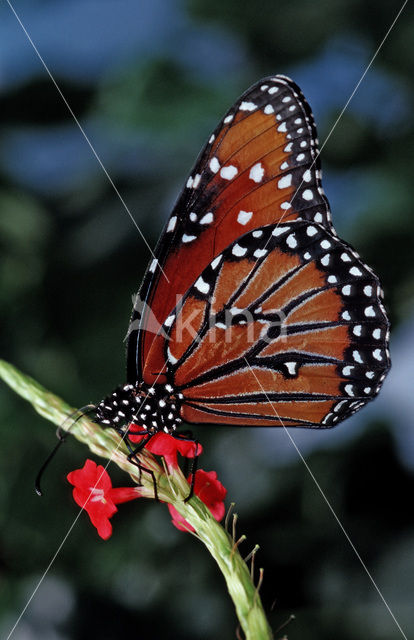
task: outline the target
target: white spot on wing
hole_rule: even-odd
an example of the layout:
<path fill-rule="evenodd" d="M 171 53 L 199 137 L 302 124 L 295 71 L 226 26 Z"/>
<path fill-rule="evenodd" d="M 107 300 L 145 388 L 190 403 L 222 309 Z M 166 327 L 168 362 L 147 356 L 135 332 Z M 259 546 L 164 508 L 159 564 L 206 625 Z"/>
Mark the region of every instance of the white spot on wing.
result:
<path fill-rule="evenodd" d="M 212 172 L 215 173 L 220 169 L 220 164 L 217 158 L 215 157 L 213 157 L 210 161 L 209 166 Z"/>
<path fill-rule="evenodd" d="M 373 292 L 372 287 L 371 285 L 366 285 L 363 290 L 365 295 L 368 297 L 371 297 Z"/>
<path fill-rule="evenodd" d="M 184 243 L 188 243 L 196 239 L 196 236 L 192 235 L 183 234 L 182 238 L 182 242 Z"/>
<path fill-rule="evenodd" d="M 291 186 L 292 180 L 292 174 L 288 174 L 284 176 L 278 181 L 278 188 L 280 189 L 289 188 L 287 187 Z"/>
<path fill-rule="evenodd" d="M 152 273 L 154 273 L 158 264 L 158 260 L 156 259 L 154 259 L 151 263 L 150 268 L 149 266 L 149 271 Z"/>
<path fill-rule="evenodd" d="M 287 244 L 290 248 L 296 248 L 297 246 L 297 241 L 295 235 L 293 233 L 289 235 L 286 240 Z"/>
<path fill-rule="evenodd" d="M 239 108 L 240 110 L 245 111 L 252 111 L 256 109 L 257 107 L 257 105 L 255 103 L 251 102 L 247 102 L 243 101 L 240 105 Z"/>
<path fill-rule="evenodd" d="M 201 293 L 206 294 L 209 292 L 210 286 L 210 285 L 203 280 L 201 275 L 195 283 L 195 286 Z"/>
<path fill-rule="evenodd" d="M 286 362 L 284 363 L 287 368 L 290 375 L 296 375 L 297 371 L 297 362 Z"/>
<path fill-rule="evenodd" d="M 264 113 L 267 115 L 273 114 L 274 113 L 274 109 L 272 105 L 271 104 L 267 104 L 264 109 Z"/>
<path fill-rule="evenodd" d="M 359 351 L 358 350 L 354 350 L 353 353 L 353 359 L 357 362 L 361 364 L 363 364 L 363 360 L 362 359 Z"/>
<path fill-rule="evenodd" d="M 215 258 L 211 263 L 211 265 L 212 269 L 216 269 L 220 262 L 222 258 L 222 256 L 221 254 Z"/>
<path fill-rule="evenodd" d="M 174 357 L 171 353 L 170 349 L 168 346 L 167 351 L 168 361 L 172 364 L 174 365 L 175 364 L 178 362 L 178 359 Z"/>
<path fill-rule="evenodd" d="M 164 323 L 164 324 L 166 327 L 170 327 L 173 324 L 175 317 L 174 315 L 169 315 L 171 316 L 168 316 Z"/>
<path fill-rule="evenodd" d="M 247 252 L 247 248 L 243 247 L 242 248 L 239 244 L 235 244 L 232 249 L 232 254 L 238 257 L 240 257 L 244 256 Z"/>
<path fill-rule="evenodd" d="M 264 169 L 261 163 L 260 162 L 253 165 L 253 166 L 250 171 L 249 176 L 250 179 L 257 183 L 261 182 L 263 178 L 264 174 Z"/>
<path fill-rule="evenodd" d="M 246 225 L 249 222 L 253 215 L 253 212 L 245 212 L 247 211 L 240 210 L 237 218 L 237 222 L 242 225 Z"/>
<path fill-rule="evenodd" d="M 233 165 L 229 165 L 224 167 L 220 170 L 220 176 L 225 179 L 230 180 L 234 178 L 237 174 L 238 173 L 238 169 L 234 166 Z"/>
<path fill-rule="evenodd" d="M 289 226 L 281 226 L 283 227 L 278 226 L 272 231 L 272 235 L 276 237 L 277 237 L 285 233 L 290 230 L 291 227 Z"/>
<path fill-rule="evenodd" d="M 174 230 L 176 225 L 177 219 L 177 218 L 178 217 L 174 216 L 169 220 L 167 228 L 167 232 L 170 232 Z"/>
<path fill-rule="evenodd" d="M 205 224 L 209 224 L 214 221 L 213 220 L 214 217 L 212 212 L 209 212 L 203 216 L 200 221 L 200 224 L 205 225 Z"/>

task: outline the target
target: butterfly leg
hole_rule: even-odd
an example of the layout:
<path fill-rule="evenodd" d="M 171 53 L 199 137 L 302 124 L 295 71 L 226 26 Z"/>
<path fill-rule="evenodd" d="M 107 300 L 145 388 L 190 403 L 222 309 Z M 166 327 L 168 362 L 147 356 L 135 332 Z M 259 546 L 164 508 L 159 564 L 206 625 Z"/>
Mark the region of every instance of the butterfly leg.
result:
<path fill-rule="evenodd" d="M 154 497 L 157 502 L 159 501 L 156 480 L 153 471 L 149 469 L 142 464 L 137 457 L 137 455 L 145 446 L 154 434 L 147 431 L 141 431 L 137 434 L 147 436 L 135 447 L 132 446 L 127 437 L 129 434 L 134 435 L 134 433 L 129 432 L 124 434 L 125 443 L 129 451 L 129 453 L 127 457 L 128 461 L 135 465 L 138 469 L 139 473 L 138 486 L 142 485 L 142 472 L 148 473 L 151 477 L 153 485 L 154 493 Z"/>
<path fill-rule="evenodd" d="M 158 492 L 157 488 L 156 479 L 153 471 L 149 469 L 140 463 L 136 461 L 131 458 L 131 462 L 138 467 L 139 473 L 139 482 L 138 486 L 142 485 L 141 479 L 142 477 L 142 473 L 147 473 L 151 478 L 153 486 L 154 494 L 154 498 L 158 503 L 159 501 Z"/>
<path fill-rule="evenodd" d="M 185 498 L 184 502 L 188 502 L 190 500 L 194 493 L 195 475 L 197 470 L 198 464 L 199 454 L 197 453 L 198 451 L 198 443 L 196 440 L 196 452 L 194 458 L 192 458 L 190 473 L 191 476 L 190 491 L 189 495 Z"/>
<path fill-rule="evenodd" d="M 149 437 L 144 440 L 136 447 L 132 447 L 130 443 L 126 441 L 127 446 L 130 452 L 128 456 L 128 461 L 135 465 L 138 469 L 139 473 L 138 482 L 138 486 L 142 486 L 142 473 L 148 473 L 151 477 L 153 485 L 154 494 L 154 498 L 157 502 L 159 501 L 156 480 L 155 476 L 153 471 L 149 469 L 142 464 L 137 457 L 137 454 L 143 449 L 145 445 L 151 437 L 150 433 Z"/>
<path fill-rule="evenodd" d="M 124 440 L 129 451 L 128 461 L 137 463 L 138 461 L 136 458 L 138 453 L 143 449 L 150 440 L 154 434 L 147 431 L 142 430 L 138 432 L 130 431 L 125 432 L 124 436 Z M 129 439 L 129 435 L 136 435 L 145 436 L 137 446 L 133 447 Z"/>
<path fill-rule="evenodd" d="M 191 477 L 190 487 L 190 491 L 189 495 L 185 498 L 184 503 L 190 500 L 194 493 L 195 476 L 197 469 L 199 456 L 198 452 L 199 446 L 199 442 L 193 436 L 192 432 L 188 430 L 173 435 L 174 439 L 181 440 L 192 442 L 194 442 L 196 446 L 195 451 L 195 455 L 191 460 L 190 469 L 188 469 L 189 461 L 187 457 L 185 462 L 186 464 L 185 475 L 187 476 L 189 472 Z"/>
<path fill-rule="evenodd" d="M 141 429 L 135 431 L 131 429 L 128 429 L 126 432 L 122 431 L 123 434 L 124 432 L 126 436 L 134 435 L 139 436 L 153 435 L 153 433 L 147 430 Z"/>

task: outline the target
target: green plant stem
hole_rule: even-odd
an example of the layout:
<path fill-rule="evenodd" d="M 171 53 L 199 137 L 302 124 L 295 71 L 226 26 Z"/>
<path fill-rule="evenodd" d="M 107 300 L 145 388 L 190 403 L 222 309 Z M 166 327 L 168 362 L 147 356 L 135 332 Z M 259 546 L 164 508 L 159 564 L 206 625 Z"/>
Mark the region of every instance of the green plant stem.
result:
<path fill-rule="evenodd" d="M 247 640 L 261 640 L 274 638 L 264 613 L 258 589 L 255 585 L 246 564 L 240 555 L 237 544 L 226 531 L 213 517 L 205 505 L 197 498 L 192 498 L 188 503 L 174 504 L 175 507 L 195 529 L 197 537 L 203 542 L 218 565 L 225 579 L 228 591 L 233 601 L 239 621 Z"/>
<path fill-rule="evenodd" d="M 217 563 L 225 579 L 228 591 L 233 601 L 239 621 L 247 640 L 270 640 L 273 636 L 265 616 L 259 594 L 248 569 L 238 550 L 238 545 L 227 532 L 214 518 L 204 503 L 194 495 L 188 502 L 183 502 L 189 491 L 189 486 L 181 470 L 177 468 L 168 474 L 150 453 L 143 451 L 140 455 L 141 463 L 154 474 L 160 499 L 173 505 L 177 510 L 194 529 L 196 537 L 203 542 Z M 43 417 L 66 430 L 70 429 L 71 434 L 89 447 L 92 452 L 114 462 L 127 472 L 136 483 L 140 481 L 138 468 L 128 461 L 126 446 L 121 437 L 112 429 L 104 429 L 84 416 L 76 422 L 66 419 L 76 412 L 60 398 L 45 389 L 34 380 L 19 371 L 12 365 L 0 359 L 0 377 L 18 394 L 32 404 L 35 410 Z M 141 476 L 140 492 L 147 497 L 153 497 L 153 486 L 151 477 L 144 472 Z"/>

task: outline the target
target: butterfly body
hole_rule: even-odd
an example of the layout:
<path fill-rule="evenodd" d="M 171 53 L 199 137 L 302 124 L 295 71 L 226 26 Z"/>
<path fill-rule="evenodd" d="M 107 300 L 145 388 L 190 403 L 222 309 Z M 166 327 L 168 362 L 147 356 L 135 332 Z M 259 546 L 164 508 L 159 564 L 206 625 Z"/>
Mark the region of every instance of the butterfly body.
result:
<path fill-rule="evenodd" d="M 108 396 L 97 405 L 95 416 L 97 422 L 105 426 L 110 426 L 122 431 L 122 427 L 132 423 L 140 425 L 147 433 L 154 433 L 161 431 L 168 433 L 173 433 L 182 421 L 180 414 L 180 407 L 183 397 L 180 393 L 174 395 L 172 386 L 168 384 L 157 384 L 150 386 L 141 383 L 137 385 L 126 384 L 118 387 Z"/>
<path fill-rule="evenodd" d="M 173 433 L 180 423 L 268 426 L 332 427 L 375 397 L 390 366 L 388 347 L 389 326 L 382 302 L 382 291 L 377 277 L 352 248 L 338 237 L 331 223 L 329 205 L 322 188 L 315 126 L 310 108 L 296 84 L 282 75 L 260 81 L 239 98 L 223 119 L 203 149 L 163 232 L 147 271 L 134 308 L 128 333 L 127 383 L 98 405 L 97 421 L 122 431 L 131 421 L 152 433 L 161 430 Z"/>

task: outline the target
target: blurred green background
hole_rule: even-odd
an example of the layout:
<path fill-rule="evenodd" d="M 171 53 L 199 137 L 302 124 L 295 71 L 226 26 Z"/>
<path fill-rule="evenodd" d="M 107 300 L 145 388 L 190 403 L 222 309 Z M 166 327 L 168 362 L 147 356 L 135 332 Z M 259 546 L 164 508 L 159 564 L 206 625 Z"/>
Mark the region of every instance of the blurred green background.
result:
<path fill-rule="evenodd" d="M 402 4 L 383 0 L 244 1 L 228 0 L 19 0 L 14 6 L 150 244 L 154 244 L 198 152 L 223 113 L 242 91 L 265 74 L 284 73 L 294 78 L 310 101 L 323 142 Z M 124 345 L 132 297 L 139 284 L 150 255 L 6 3 L 0 6 L 0 186 L 2 355 L 76 406 L 99 400 L 124 379 Z M 334 430 L 320 432 L 295 430 L 292 435 L 407 636 L 413 636 L 414 554 L 414 407 L 412 387 L 414 354 L 414 242 L 413 119 L 414 11 L 408 4 L 323 151 L 324 182 L 337 230 L 381 276 L 393 325 L 392 348 L 393 368 L 377 401 Z M 265 568 L 262 596 L 274 630 L 292 613 L 297 616 L 287 629 L 290 640 L 378 640 L 402 637 L 285 433 L 276 429 L 194 428 L 205 447 L 202 468 L 216 469 L 239 513 L 239 533 L 246 533 L 245 554 L 257 543 L 261 546 L 256 565 Z M 196 640 L 234 638 L 237 623 L 222 580 L 207 553 L 195 539 L 172 528 L 165 506 L 144 501 L 121 506 L 110 542 L 101 541 L 83 513 L 12 636 L 13 640 L 68 640 L 130 638 Z M 82 465 L 88 452 L 74 440 L 68 441 L 44 479 L 45 498 L 34 496 L 33 479 L 54 443 L 54 428 L 1 384 L 0 433 L 0 637 L 6 637 L 78 512 L 64 476 Z M 124 477 L 112 468 L 114 483 L 121 486 Z"/>

